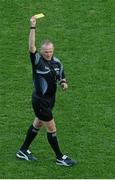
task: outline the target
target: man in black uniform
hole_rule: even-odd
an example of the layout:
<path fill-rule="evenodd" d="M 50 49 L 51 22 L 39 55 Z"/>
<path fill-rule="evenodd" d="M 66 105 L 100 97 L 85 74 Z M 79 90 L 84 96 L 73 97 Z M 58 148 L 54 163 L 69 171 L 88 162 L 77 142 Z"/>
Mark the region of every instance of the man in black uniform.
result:
<path fill-rule="evenodd" d="M 37 158 L 32 155 L 28 148 L 36 136 L 38 132 L 42 125 L 46 126 L 47 131 L 47 135 L 48 141 L 56 155 L 56 164 L 61 165 L 68 166 L 72 166 L 75 162 L 65 155 L 63 155 L 59 147 L 57 138 L 56 133 L 56 128 L 54 120 L 52 113 L 52 109 L 54 106 L 55 101 L 56 85 L 56 84 L 58 80 L 63 90 L 67 89 L 67 85 L 64 73 L 63 67 L 60 61 L 60 60 L 53 56 L 54 51 L 54 47 L 53 43 L 48 40 L 44 41 L 41 45 L 40 53 L 37 52 L 35 44 L 35 36 L 36 20 L 33 16 L 30 20 L 31 25 L 30 30 L 29 41 L 29 45 L 30 57 L 32 65 L 33 75 L 34 91 L 32 97 L 32 103 L 34 112 L 36 117 L 33 123 L 28 130 L 25 140 L 20 149 L 17 153 L 16 156 L 19 158 L 27 160 L 36 160 Z"/>

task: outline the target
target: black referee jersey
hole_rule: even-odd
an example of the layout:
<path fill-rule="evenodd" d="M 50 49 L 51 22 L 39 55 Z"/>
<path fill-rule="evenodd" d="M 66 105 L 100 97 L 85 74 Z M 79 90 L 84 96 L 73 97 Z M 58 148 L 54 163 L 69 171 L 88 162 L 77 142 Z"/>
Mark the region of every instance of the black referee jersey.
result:
<path fill-rule="evenodd" d="M 50 96 L 55 95 L 56 90 L 57 86 L 57 80 L 60 81 L 65 78 L 64 71 L 63 67 L 59 59 L 53 56 L 51 60 L 47 60 L 41 55 L 36 51 L 35 53 L 31 53 L 30 51 L 30 57 L 32 65 L 33 77 L 34 88 L 35 90 L 36 95 L 40 96 L 44 96 L 45 95 Z"/>

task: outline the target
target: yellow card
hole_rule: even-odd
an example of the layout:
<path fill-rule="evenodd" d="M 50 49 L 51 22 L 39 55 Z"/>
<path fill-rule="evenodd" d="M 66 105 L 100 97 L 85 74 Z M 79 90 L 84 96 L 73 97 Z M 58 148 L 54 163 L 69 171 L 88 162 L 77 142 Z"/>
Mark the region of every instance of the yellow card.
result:
<path fill-rule="evenodd" d="M 34 15 L 34 16 L 36 19 L 41 18 L 45 16 L 43 13 L 38 14 Z"/>

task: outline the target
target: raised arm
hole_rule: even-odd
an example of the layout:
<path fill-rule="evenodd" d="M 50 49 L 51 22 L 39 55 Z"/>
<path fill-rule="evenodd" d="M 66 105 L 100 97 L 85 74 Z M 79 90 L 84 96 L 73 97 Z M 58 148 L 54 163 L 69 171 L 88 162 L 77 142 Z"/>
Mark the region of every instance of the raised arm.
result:
<path fill-rule="evenodd" d="M 30 28 L 29 41 L 29 50 L 31 53 L 35 53 L 36 49 L 35 42 L 35 34 L 36 22 L 36 18 L 35 17 L 31 17 L 30 22 Z"/>

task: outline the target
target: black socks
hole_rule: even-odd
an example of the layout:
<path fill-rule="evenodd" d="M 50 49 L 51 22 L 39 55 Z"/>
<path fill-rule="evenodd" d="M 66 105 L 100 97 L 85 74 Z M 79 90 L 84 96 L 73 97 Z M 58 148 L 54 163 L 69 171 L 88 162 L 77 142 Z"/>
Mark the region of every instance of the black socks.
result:
<path fill-rule="evenodd" d="M 20 149 L 21 150 L 27 150 L 32 142 L 36 136 L 38 132 L 39 129 L 37 129 L 34 127 L 32 126 L 34 125 L 31 125 L 27 132 L 26 138 L 23 144 Z"/>
<path fill-rule="evenodd" d="M 29 147 L 32 142 L 36 136 L 38 132 L 39 129 L 37 129 L 31 125 L 27 132 L 27 134 L 24 142 L 20 149 L 21 150 L 26 150 L 24 151 L 28 150 Z M 47 137 L 48 141 L 55 153 L 57 158 L 62 158 L 63 155 L 60 150 L 57 139 L 56 134 L 56 132 L 51 133 L 47 132 Z"/>
<path fill-rule="evenodd" d="M 47 132 L 47 135 L 48 141 L 55 153 L 57 158 L 61 158 L 63 155 L 60 150 L 57 139 L 56 134 L 56 132 L 51 133 Z"/>

